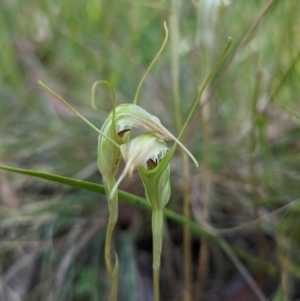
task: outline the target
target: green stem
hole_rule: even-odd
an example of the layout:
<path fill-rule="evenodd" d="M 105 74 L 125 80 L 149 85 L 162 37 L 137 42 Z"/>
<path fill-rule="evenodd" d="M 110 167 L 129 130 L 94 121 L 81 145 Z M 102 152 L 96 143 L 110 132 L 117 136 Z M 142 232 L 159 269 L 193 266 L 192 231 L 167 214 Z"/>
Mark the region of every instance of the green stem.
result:
<path fill-rule="evenodd" d="M 105 262 L 107 267 L 109 278 L 109 301 L 117 301 L 118 283 L 118 270 L 119 272 L 118 257 L 115 251 L 115 262 L 114 264 L 111 256 L 112 242 L 113 233 L 118 217 L 118 193 L 110 193 L 115 184 L 115 177 L 110 178 L 103 178 L 104 187 L 105 189 L 106 195 L 108 199 L 109 219 L 107 228 L 105 246 Z"/>
<path fill-rule="evenodd" d="M 182 137 L 195 112 L 196 112 L 196 109 L 199 104 L 200 99 L 205 89 L 213 76 L 221 64 L 227 53 L 233 41 L 234 40 L 230 37 L 229 36 L 229 40 L 221 55 L 206 79 L 201 88 L 189 114 L 178 136 L 177 140 L 180 140 Z M 178 142 L 175 142 L 170 151 L 166 154 L 164 158 L 160 163 L 161 169 L 165 168 L 167 164 L 169 164 L 170 161 L 178 145 Z M 198 166 L 197 162 L 195 166 Z"/>
<path fill-rule="evenodd" d="M 159 283 L 160 265 L 162 248 L 163 232 L 163 210 L 155 210 L 155 208 L 152 212 L 152 224 L 153 246 L 153 300 L 155 301 L 159 301 L 159 290 Z"/>
<path fill-rule="evenodd" d="M 56 98 L 64 105 L 87 124 L 94 130 L 99 134 L 104 136 L 107 139 L 114 145 L 119 148 L 121 147 L 116 143 L 116 142 L 106 135 L 100 130 L 96 127 L 88 120 L 75 109 L 66 101 L 47 86 L 41 81 L 38 81 L 38 84 L 51 94 Z"/>
<path fill-rule="evenodd" d="M 115 252 L 115 265 L 114 265 L 112 273 L 110 277 L 109 295 L 109 301 L 117 301 L 118 293 L 118 282 L 119 266 L 119 262 L 117 256 Z"/>
<path fill-rule="evenodd" d="M 199 104 L 200 99 L 205 89 L 213 76 L 221 64 L 227 53 L 233 41 L 233 40 L 230 36 L 228 39 L 228 42 L 222 53 L 217 62 L 210 73 L 206 79 L 199 92 L 191 110 L 187 118 L 183 127 L 182 128 L 180 133 L 178 137 L 178 140 L 180 140 L 184 133 L 186 128 L 190 122 L 195 112 L 197 107 Z"/>
<path fill-rule="evenodd" d="M 113 271 L 113 267 L 111 255 L 111 244 L 113 232 L 114 228 L 116 224 L 116 220 L 112 220 L 110 217 L 108 223 L 107 227 L 105 245 L 105 259 L 106 265 L 109 275 L 110 276 L 111 276 Z"/>
<path fill-rule="evenodd" d="M 160 267 L 154 267 L 153 265 L 153 299 L 154 301 L 158 301 L 160 300 L 159 291 L 159 281 Z"/>
<path fill-rule="evenodd" d="M 105 260 L 108 272 L 110 277 L 112 276 L 113 270 L 113 264 L 111 256 L 111 244 L 113 232 L 118 218 L 118 197 L 117 193 L 112 194 L 112 196 L 110 196 L 110 192 L 114 186 L 115 184 L 115 179 L 113 178 L 103 178 L 103 181 L 105 189 L 106 194 L 108 198 L 109 219 L 107 229 L 106 235 L 105 250 Z"/>
<path fill-rule="evenodd" d="M 145 80 L 145 79 L 150 72 L 156 62 L 164 49 L 166 45 L 168 38 L 168 29 L 166 23 L 167 22 L 164 22 L 165 36 L 164 42 L 163 43 L 160 49 L 155 57 L 149 66 L 142 78 L 139 84 L 134 98 L 134 102 L 132 103 L 136 104 L 137 102 L 139 93 L 142 85 Z"/>

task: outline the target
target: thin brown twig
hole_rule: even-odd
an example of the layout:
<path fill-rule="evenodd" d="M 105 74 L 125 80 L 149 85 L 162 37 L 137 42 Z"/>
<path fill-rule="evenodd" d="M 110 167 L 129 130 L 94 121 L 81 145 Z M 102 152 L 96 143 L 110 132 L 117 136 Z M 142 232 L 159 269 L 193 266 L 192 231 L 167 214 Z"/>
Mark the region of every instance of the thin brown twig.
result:
<path fill-rule="evenodd" d="M 271 212 L 265 214 L 260 216 L 259 218 L 253 220 L 238 226 L 230 228 L 218 229 L 214 228 L 214 232 L 219 236 L 224 237 L 232 235 L 236 235 L 237 233 L 241 231 L 245 231 L 247 229 L 254 227 L 259 221 L 262 222 L 266 221 L 273 217 L 273 216 L 278 214 L 294 206 L 295 204 L 296 203 L 300 201 L 300 199 L 296 199 Z"/>

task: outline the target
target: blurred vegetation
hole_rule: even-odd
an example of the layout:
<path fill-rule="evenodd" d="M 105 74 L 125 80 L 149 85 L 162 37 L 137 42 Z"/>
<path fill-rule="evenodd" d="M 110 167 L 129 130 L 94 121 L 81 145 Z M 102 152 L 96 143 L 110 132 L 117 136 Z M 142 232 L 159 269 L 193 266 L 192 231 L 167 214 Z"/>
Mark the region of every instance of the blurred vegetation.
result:
<path fill-rule="evenodd" d="M 179 39 L 176 45 L 169 43 L 142 87 L 139 105 L 158 117 L 171 132 L 176 133 L 171 64 L 172 47 L 177 47 L 179 54 L 179 95 L 182 119 L 186 117 L 201 85 L 226 43 L 229 35 L 236 39 L 228 57 L 226 73 L 216 75 L 183 139 L 185 144 L 198 160 L 201 167 L 190 166 L 190 191 L 192 218 L 201 226 L 219 235 L 229 242 L 235 252 L 269 300 L 296 300 L 300 298 L 299 280 L 300 274 L 299 197 L 300 193 L 299 129 L 300 89 L 300 2 L 296 0 L 283 1 L 275 0 L 259 19 L 268 1 L 231 1 L 220 13 L 211 29 L 205 21 L 204 1 L 147 1 L 115 0 L 63 1 L 3 0 L 0 5 L 0 164 L 48 172 L 98 183 L 102 182 L 96 163 L 97 153 L 97 137 L 93 131 L 37 85 L 37 80 L 42 80 L 66 99 L 99 128 L 111 109 L 111 96 L 105 87 L 97 91 L 97 111 L 90 107 L 90 92 L 93 82 L 99 79 L 109 80 L 115 88 L 118 103 L 132 102 L 138 83 L 160 47 L 164 37 L 163 22 L 168 19 L 176 8 L 179 13 Z M 107 276 L 103 259 L 107 206 L 105 197 L 45 181 L 5 172 L 0 172 L 0 301 L 31 300 L 107 300 Z M 120 300 L 152 300 L 151 243 L 151 220 L 150 213 L 122 202 L 115 243 L 120 259 Z M 198 294 L 199 300 L 255 300 L 255 295 L 219 244 L 201 239 L 198 234 L 192 232 L 192 295 Z M 168 219 L 166 226 L 161 277 L 161 300 L 183 300 L 185 288 L 183 282 L 182 226 Z M 184 187 L 181 156 L 177 153 L 171 164 L 172 195 L 168 208 L 181 213 Z M 143 196 L 143 188 L 139 178 L 135 176 L 123 182 L 121 189 Z M 211 47 L 205 46 L 204 36 L 213 30 L 213 43 Z M 206 270 L 197 263 L 207 250 Z"/>

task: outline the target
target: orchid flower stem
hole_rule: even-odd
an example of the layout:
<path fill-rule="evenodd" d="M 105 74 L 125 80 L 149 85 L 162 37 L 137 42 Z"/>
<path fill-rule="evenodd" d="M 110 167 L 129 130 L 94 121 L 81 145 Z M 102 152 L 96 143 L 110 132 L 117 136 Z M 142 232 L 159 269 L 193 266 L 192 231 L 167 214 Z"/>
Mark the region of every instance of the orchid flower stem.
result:
<path fill-rule="evenodd" d="M 107 197 L 110 196 L 109 200 L 108 203 L 109 214 L 109 218 L 106 235 L 105 250 L 105 260 L 108 272 L 110 276 L 112 275 L 113 267 L 113 265 L 111 257 L 111 244 L 113 232 L 116 222 L 118 218 L 118 200 L 117 193 L 110 195 L 110 192 L 112 188 L 115 184 L 115 179 L 113 178 L 104 178 L 103 181 Z"/>
<path fill-rule="evenodd" d="M 160 299 L 159 279 L 160 277 L 160 266 L 156 267 L 153 266 L 153 300 L 155 301 L 159 301 Z"/>
<path fill-rule="evenodd" d="M 163 232 L 163 209 L 153 209 L 152 214 L 152 222 L 153 244 L 153 301 L 159 301 L 160 290 L 159 289 L 159 283 L 160 265 L 162 248 Z"/>
<path fill-rule="evenodd" d="M 109 209 L 109 218 L 106 235 L 105 248 L 105 261 L 107 268 L 110 280 L 110 294 L 109 301 L 116 301 L 117 292 L 118 270 L 118 261 L 116 253 L 115 256 L 115 264 L 113 264 L 111 256 L 111 249 L 113 232 L 118 218 L 118 197 L 117 193 L 110 195 L 110 191 L 115 184 L 115 178 L 104 178 L 103 180 L 106 193 L 107 197 L 109 197 L 108 205 Z"/>
<path fill-rule="evenodd" d="M 115 253 L 115 264 L 113 269 L 112 274 L 110 277 L 109 295 L 109 301 L 117 301 L 118 293 L 118 281 L 119 267 L 119 263 L 117 255 Z"/>
<path fill-rule="evenodd" d="M 116 221 L 110 218 L 109 218 L 106 235 L 105 246 L 105 260 L 107 268 L 110 277 L 112 274 L 113 268 L 111 256 L 111 244 L 113 232 L 114 228 L 116 224 Z"/>

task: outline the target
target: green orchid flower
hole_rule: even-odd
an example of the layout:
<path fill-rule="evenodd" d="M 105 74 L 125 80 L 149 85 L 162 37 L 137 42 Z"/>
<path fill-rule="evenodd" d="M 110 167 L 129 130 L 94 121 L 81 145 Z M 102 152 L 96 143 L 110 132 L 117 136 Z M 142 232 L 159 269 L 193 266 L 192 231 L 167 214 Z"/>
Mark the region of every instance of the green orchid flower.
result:
<path fill-rule="evenodd" d="M 180 140 L 198 105 L 201 96 L 205 88 L 223 59 L 233 40 L 231 38 L 216 65 L 204 83 L 193 105 L 189 115 L 177 138 L 161 124 L 160 120 L 143 109 L 136 105 L 137 99 L 142 83 L 160 54 L 166 43 L 168 35 L 167 28 L 165 24 L 166 34 L 164 43 L 143 77 L 138 87 L 133 104 L 123 104 L 116 106 L 115 94 L 113 89 L 107 81 L 100 81 L 94 84 L 93 93 L 98 84 L 104 84 L 110 88 L 113 97 L 113 108 L 100 130 L 96 127 L 53 91 L 39 80 L 39 84 L 58 99 L 99 134 L 98 145 L 98 166 L 102 175 L 108 201 L 109 215 L 105 247 L 105 260 L 110 278 L 110 288 L 109 301 L 115 301 L 117 297 L 118 263 L 117 255 L 115 253 L 115 265 L 112 264 L 111 255 L 111 243 L 112 235 L 118 216 L 118 206 L 117 187 L 124 177 L 131 176 L 134 170 L 138 171 L 144 185 L 146 197 L 153 209 L 152 216 L 153 244 L 154 300 L 159 301 L 159 279 L 160 261 L 162 246 L 163 220 L 163 209 L 170 199 L 170 161 L 177 147 L 182 147 L 189 155 L 198 167 L 197 161 L 179 140 Z M 130 141 L 130 130 L 134 127 L 146 132 Z M 122 155 L 126 165 L 118 181 L 115 180 Z M 165 141 L 171 141 L 175 142 L 169 151 Z M 94 103 L 94 95 L 91 102 Z"/>
<path fill-rule="evenodd" d="M 118 259 L 115 254 L 115 265 L 111 257 L 111 244 L 113 232 L 118 218 L 118 203 L 117 188 L 122 179 L 126 176 L 131 176 L 133 171 L 137 169 L 143 181 L 145 189 L 146 196 L 153 208 L 153 216 L 152 220 L 153 228 L 153 237 L 155 237 L 155 261 L 154 265 L 159 272 L 162 243 L 163 215 L 162 210 L 169 200 L 170 194 L 170 171 L 169 162 L 173 153 L 178 145 L 183 148 L 197 165 L 197 161 L 193 156 L 177 138 L 161 124 L 160 120 L 135 104 L 127 104 L 115 105 L 115 94 L 109 83 L 105 81 L 100 81 L 94 84 L 93 90 L 96 85 L 101 84 L 107 85 L 111 89 L 113 98 L 113 109 L 106 119 L 100 130 L 98 129 L 57 94 L 40 81 L 39 84 L 57 98 L 78 116 L 95 130 L 99 134 L 98 145 L 98 157 L 97 161 L 99 170 L 102 175 L 104 185 L 108 199 L 109 219 L 107 229 L 105 248 L 105 260 L 107 268 L 111 281 L 111 290 L 110 295 L 116 296 L 116 287 L 118 268 Z M 127 164 L 119 180 L 116 182 L 115 178 L 120 161 L 122 155 Z M 130 129 L 136 128 L 146 132 L 130 141 Z M 170 141 L 172 139 L 175 143 L 170 153 L 165 141 Z"/>
<path fill-rule="evenodd" d="M 152 115 L 140 107 L 134 104 L 122 104 L 115 107 L 111 113 L 109 114 L 102 127 L 98 142 L 98 168 L 103 177 L 103 181 L 108 199 L 108 204 L 110 216 L 107 230 L 105 254 L 106 264 L 110 275 L 113 269 L 110 256 L 111 242 L 113 230 L 117 221 L 118 215 L 118 205 L 117 188 L 122 178 L 116 183 L 115 176 L 120 162 L 121 152 L 124 158 L 127 147 L 130 146 L 132 151 L 131 158 L 136 158 L 134 150 L 139 149 L 142 155 L 143 151 L 134 145 L 139 140 L 139 145 L 144 145 L 144 151 L 148 150 L 149 141 L 151 141 L 153 146 L 157 147 L 165 144 L 164 140 L 168 141 L 173 140 L 185 150 L 197 165 L 197 162 L 190 152 L 184 147 L 180 141 L 163 126 L 158 118 Z M 128 142 L 130 131 L 133 127 L 144 131 L 151 134 L 140 136 L 132 140 L 132 143 Z M 123 177 L 126 177 L 127 169 L 123 173 Z M 129 169 L 131 164 L 127 164 Z M 111 143 L 112 139 L 115 143 Z M 117 148 L 116 144 L 120 145 Z M 139 157 L 142 158 L 141 154 Z"/>

